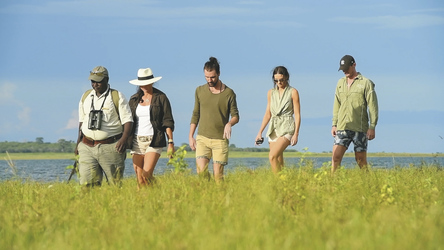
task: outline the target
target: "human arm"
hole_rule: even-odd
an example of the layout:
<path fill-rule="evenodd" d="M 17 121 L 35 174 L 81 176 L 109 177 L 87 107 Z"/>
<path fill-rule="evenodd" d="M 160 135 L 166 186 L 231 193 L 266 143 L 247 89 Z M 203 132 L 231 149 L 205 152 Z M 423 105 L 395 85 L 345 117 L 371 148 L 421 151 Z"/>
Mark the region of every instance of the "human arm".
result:
<path fill-rule="evenodd" d="M 170 159 L 172 158 L 175 152 L 173 136 L 173 131 L 170 127 L 166 128 L 166 132 L 168 140 L 168 145 L 167 154 Z"/>
<path fill-rule="evenodd" d="M 298 91 L 295 89 L 293 89 L 292 94 L 293 108 L 294 112 L 295 126 L 295 131 L 293 136 L 292 137 L 290 142 L 291 146 L 293 146 L 297 144 L 298 140 L 299 130 L 301 121 L 300 108 L 300 101 Z"/>
<path fill-rule="evenodd" d="M 237 105 L 236 96 L 237 95 L 233 92 L 232 91 L 232 95 L 230 98 L 229 104 L 230 110 L 230 114 L 231 118 L 225 126 L 224 128 L 223 137 L 225 139 L 230 139 L 231 137 L 231 127 L 238 123 L 240 118 L 239 117 L 239 113 Z"/>
<path fill-rule="evenodd" d="M 123 125 L 123 131 L 122 136 L 118 141 L 116 145 L 116 149 L 119 153 L 123 153 L 126 151 L 127 147 L 127 141 L 129 136 L 130 136 L 132 129 L 133 122 L 128 122 Z"/>
<path fill-rule="evenodd" d="M 83 122 L 79 122 L 79 126 L 78 135 L 76 146 L 74 152 L 74 153 L 77 157 L 78 153 L 79 155 L 78 150 L 78 145 L 82 139 L 83 134 L 82 133 L 81 128 L 83 124 Z"/>
<path fill-rule="evenodd" d="M 371 80 L 367 80 L 370 82 L 367 85 L 366 95 L 365 98 L 367 105 L 369 117 L 369 129 L 374 130 L 375 130 L 376 126 L 378 122 L 378 99 L 376 95 L 375 86 L 375 85 Z"/>
<path fill-rule="evenodd" d="M 163 111 L 163 115 L 162 126 L 167 136 L 167 142 L 168 140 L 167 149 L 167 154 L 170 159 L 173 158 L 173 157 L 175 150 L 174 146 L 173 133 L 175 126 L 174 118 L 173 117 L 171 105 L 167 96 L 163 94 L 161 96 Z M 158 115 L 159 117 L 162 115 Z"/>
<path fill-rule="evenodd" d="M 263 138 L 262 134 L 264 130 L 269 122 L 271 118 L 270 106 L 271 90 L 267 92 L 267 104 L 266 109 L 262 122 L 261 126 L 257 135 L 255 139 L 255 143 Z M 256 144 L 257 146 L 257 143 Z"/>
<path fill-rule="evenodd" d="M 197 127 L 197 124 L 191 123 L 190 125 L 189 140 L 189 144 L 190 148 L 194 151 L 196 150 L 196 140 L 194 138 L 194 134 Z"/>
<path fill-rule="evenodd" d="M 189 144 L 190 148 L 194 151 L 196 150 L 196 141 L 194 137 L 194 134 L 198 125 L 200 118 L 200 104 L 198 92 L 198 88 L 196 88 L 195 93 L 195 98 L 194 107 L 190 124 L 189 139 Z"/>
<path fill-rule="evenodd" d="M 336 135 L 338 120 L 338 115 L 341 104 L 339 98 L 338 92 L 338 88 L 336 87 L 335 95 L 334 97 L 333 112 L 332 125 L 331 134 L 334 138 Z"/>
<path fill-rule="evenodd" d="M 116 144 L 116 148 L 117 152 L 122 153 L 124 153 L 128 147 L 128 139 L 131 135 L 132 136 L 134 120 L 132 114 L 131 107 L 130 109 L 129 103 L 125 96 L 120 92 L 118 92 L 119 98 L 119 100 L 118 107 L 116 107 L 118 110 L 117 114 L 123 129 L 122 135 L 121 137 Z"/>
<path fill-rule="evenodd" d="M 239 117 L 237 116 L 233 117 L 232 117 L 229 122 L 225 125 L 224 130 L 223 138 L 226 139 L 230 139 L 231 137 L 231 127 L 238 123 L 239 121 Z"/>
<path fill-rule="evenodd" d="M 80 153 L 78 151 L 78 146 L 81 141 L 83 136 L 82 129 L 84 119 L 84 115 L 83 102 L 83 96 L 78 105 L 79 125 L 78 130 L 78 136 L 76 146 L 74 152 L 74 153 L 76 156 Z"/>
<path fill-rule="evenodd" d="M 372 131 L 367 131 L 367 136 L 369 140 L 371 140 L 369 136 L 369 134 L 373 140 L 375 136 L 375 131 L 374 131 L 378 121 L 378 102 L 376 93 L 374 89 L 375 85 L 374 84 L 371 80 L 369 80 L 368 89 L 366 92 L 366 102 L 368 106 L 369 120 L 369 130 L 374 130 Z"/>

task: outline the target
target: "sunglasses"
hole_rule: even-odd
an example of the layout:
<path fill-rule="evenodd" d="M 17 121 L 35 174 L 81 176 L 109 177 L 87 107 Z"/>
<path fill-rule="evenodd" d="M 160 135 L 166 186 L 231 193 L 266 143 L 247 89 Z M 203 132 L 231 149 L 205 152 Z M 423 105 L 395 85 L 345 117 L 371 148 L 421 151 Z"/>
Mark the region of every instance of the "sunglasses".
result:
<path fill-rule="evenodd" d="M 275 84 L 276 83 L 280 82 L 283 83 L 287 81 L 284 79 L 280 79 L 278 80 L 274 79 Z"/>
<path fill-rule="evenodd" d="M 103 83 L 103 79 L 102 81 L 97 81 L 91 80 L 91 83 L 100 83 L 98 84 Z"/>
<path fill-rule="evenodd" d="M 101 77 L 105 76 L 104 72 L 94 71 L 90 71 L 90 76 L 94 75 L 101 76 Z"/>

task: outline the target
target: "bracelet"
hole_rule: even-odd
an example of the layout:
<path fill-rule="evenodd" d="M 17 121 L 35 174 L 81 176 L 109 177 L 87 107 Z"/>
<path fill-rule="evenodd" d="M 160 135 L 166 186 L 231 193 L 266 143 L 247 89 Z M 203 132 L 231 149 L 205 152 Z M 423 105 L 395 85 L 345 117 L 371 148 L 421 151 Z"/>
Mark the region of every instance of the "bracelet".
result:
<path fill-rule="evenodd" d="M 169 139 L 168 142 L 168 144 L 174 144 L 174 143 L 173 139 Z"/>

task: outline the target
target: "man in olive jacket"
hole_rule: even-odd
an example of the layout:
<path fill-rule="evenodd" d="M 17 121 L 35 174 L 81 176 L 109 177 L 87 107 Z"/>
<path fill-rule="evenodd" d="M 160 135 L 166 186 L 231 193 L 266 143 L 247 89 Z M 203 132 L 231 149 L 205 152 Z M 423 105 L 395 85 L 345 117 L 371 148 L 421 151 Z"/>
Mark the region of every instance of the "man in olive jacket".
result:
<path fill-rule="evenodd" d="M 361 169 L 367 169 L 367 148 L 368 140 L 373 140 L 375 137 L 375 130 L 378 120 L 378 103 L 375 89 L 375 84 L 369 79 L 361 75 L 356 69 L 356 63 L 353 57 L 349 55 L 345 55 L 340 61 L 340 69 L 344 72 L 345 76 L 338 81 L 335 93 L 331 134 L 335 138 L 334 143 L 332 157 L 332 173 L 340 166 L 343 156 L 351 142 L 354 144 L 355 158 Z"/>

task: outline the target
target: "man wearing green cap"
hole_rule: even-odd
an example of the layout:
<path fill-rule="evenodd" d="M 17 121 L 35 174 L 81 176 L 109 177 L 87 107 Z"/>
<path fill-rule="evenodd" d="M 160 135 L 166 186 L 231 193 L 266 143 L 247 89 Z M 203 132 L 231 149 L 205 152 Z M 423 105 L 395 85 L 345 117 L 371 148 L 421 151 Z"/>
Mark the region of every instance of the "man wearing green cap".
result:
<path fill-rule="evenodd" d="M 122 178 L 125 166 L 126 152 L 127 147 L 126 143 L 131 131 L 133 121 L 131 112 L 127 101 L 124 95 L 116 90 L 110 88 L 108 70 L 102 66 L 97 66 L 91 71 L 88 79 L 91 81 L 92 90 L 86 91 L 79 102 L 79 132 L 75 154 L 79 156 L 79 164 L 80 184 L 87 186 L 101 185 L 104 173 L 109 183 L 116 184 Z"/>
<path fill-rule="evenodd" d="M 340 69 L 344 72 L 345 76 L 339 80 L 336 87 L 333 110 L 333 114 L 331 134 L 335 138 L 334 143 L 332 157 L 332 174 L 340 165 L 344 154 L 351 143 L 353 141 L 356 161 L 362 170 L 367 168 L 367 148 L 368 140 L 375 139 L 375 130 L 378 120 L 378 103 L 375 89 L 375 85 L 370 79 L 366 78 L 356 71 L 356 63 L 353 57 L 349 55 L 346 55 L 340 59 Z"/>

